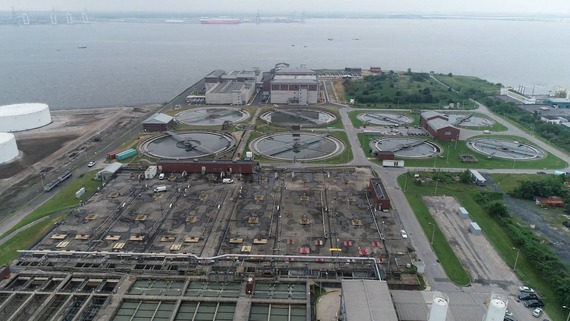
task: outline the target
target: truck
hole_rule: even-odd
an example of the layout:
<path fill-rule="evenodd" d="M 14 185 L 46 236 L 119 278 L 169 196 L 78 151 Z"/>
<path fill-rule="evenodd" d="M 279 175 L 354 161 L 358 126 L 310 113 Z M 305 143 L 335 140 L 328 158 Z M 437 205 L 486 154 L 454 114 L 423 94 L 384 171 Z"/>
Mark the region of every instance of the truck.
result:
<path fill-rule="evenodd" d="M 167 188 L 166 186 L 158 186 L 154 188 L 154 193 L 157 193 L 164 192 L 168 189 Z"/>
<path fill-rule="evenodd" d="M 145 179 L 151 179 L 155 177 L 157 173 L 157 166 L 149 166 L 145 171 L 144 175 Z"/>
<path fill-rule="evenodd" d="M 382 166 L 385 167 L 404 167 L 404 161 L 402 160 L 383 160 L 382 162 Z"/>
<path fill-rule="evenodd" d="M 223 178 L 222 181 L 223 184 L 230 184 L 234 183 L 234 180 L 229 178 Z"/>

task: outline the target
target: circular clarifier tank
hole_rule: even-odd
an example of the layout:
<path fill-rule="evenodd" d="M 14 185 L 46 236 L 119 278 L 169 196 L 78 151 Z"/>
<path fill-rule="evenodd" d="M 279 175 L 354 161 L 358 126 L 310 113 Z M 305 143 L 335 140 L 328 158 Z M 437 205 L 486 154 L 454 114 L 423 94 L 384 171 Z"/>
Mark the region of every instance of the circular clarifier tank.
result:
<path fill-rule="evenodd" d="M 406 125 L 412 123 L 413 119 L 409 117 L 402 114 L 397 113 L 379 112 L 372 112 L 368 113 L 364 113 L 357 116 L 358 119 L 365 123 L 377 125 L 382 125 L 386 126 L 395 125 Z"/>
<path fill-rule="evenodd" d="M 497 158 L 513 160 L 530 160 L 541 159 L 545 157 L 546 153 L 541 149 L 528 143 L 508 139 L 494 138 L 482 138 L 480 139 L 476 139 L 469 141 L 468 146 L 478 152 L 485 155 L 489 158 Z"/>
<path fill-rule="evenodd" d="M 314 127 L 329 124 L 336 120 L 337 118 L 334 114 L 323 110 L 311 108 L 305 108 L 301 109 L 277 109 L 264 113 L 260 118 L 266 122 L 273 125 L 287 127 L 298 125 L 302 127 Z"/>
<path fill-rule="evenodd" d="M 262 156 L 273 159 L 292 161 L 301 161 L 327 159 L 335 156 L 341 153 L 344 149 L 343 143 L 336 138 L 322 134 L 302 133 L 295 133 L 287 132 L 282 133 L 267 135 L 256 139 L 250 143 L 250 149 L 255 153 Z"/>
<path fill-rule="evenodd" d="M 480 115 L 474 114 L 446 114 L 449 118 L 449 123 L 454 126 L 467 127 L 486 127 L 494 125 L 494 121 L 490 119 Z"/>
<path fill-rule="evenodd" d="M 234 123 L 242 122 L 249 117 L 249 113 L 243 109 L 216 107 L 209 107 L 207 108 L 194 109 L 181 112 L 175 115 L 175 119 L 180 122 L 185 124 L 199 126 L 218 126 L 223 124 L 227 121 Z"/>
<path fill-rule="evenodd" d="M 370 143 L 370 148 L 374 151 L 382 151 L 393 152 L 396 157 L 407 158 L 428 158 L 441 154 L 442 148 L 436 144 L 430 141 L 416 138 L 398 137 L 392 138 L 383 138 L 372 140 Z"/>
<path fill-rule="evenodd" d="M 235 145 L 235 139 L 231 136 L 222 133 L 206 132 L 173 132 L 168 134 L 163 135 L 149 139 L 142 143 L 140 147 L 141 152 L 154 157 L 166 159 L 180 159 L 197 158 L 209 156 L 226 151 Z"/>

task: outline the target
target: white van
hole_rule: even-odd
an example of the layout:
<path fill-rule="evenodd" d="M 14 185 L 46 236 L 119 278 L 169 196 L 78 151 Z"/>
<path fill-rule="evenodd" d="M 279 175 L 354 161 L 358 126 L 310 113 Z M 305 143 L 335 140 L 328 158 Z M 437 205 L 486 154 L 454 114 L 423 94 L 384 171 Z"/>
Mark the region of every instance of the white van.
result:
<path fill-rule="evenodd" d="M 230 184 L 234 183 L 234 180 L 233 179 L 225 178 L 222 180 L 223 185 L 224 184 Z"/>
<path fill-rule="evenodd" d="M 156 186 L 158 187 L 154 188 L 154 193 L 164 192 L 168 189 L 167 188 L 166 186 Z"/>
<path fill-rule="evenodd" d="M 159 174 L 159 178 L 158 176 L 159 180 L 163 180 L 165 178 L 165 174 L 163 173 Z"/>

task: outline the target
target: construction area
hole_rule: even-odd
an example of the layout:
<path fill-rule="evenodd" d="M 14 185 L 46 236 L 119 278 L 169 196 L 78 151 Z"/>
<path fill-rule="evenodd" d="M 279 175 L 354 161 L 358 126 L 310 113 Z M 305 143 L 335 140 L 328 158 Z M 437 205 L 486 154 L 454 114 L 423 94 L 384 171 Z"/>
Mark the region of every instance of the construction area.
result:
<path fill-rule="evenodd" d="M 11 269 L 17 276 L 0 284 L 0 308 L 5 319 L 47 320 L 43 315 L 66 316 L 64 320 L 310 320 L 312 293 L 315 281 L 334 283 L 344 279 L 386 280 L 395 288 L 418 289 L 420 284 L 414 273 L 408 273 L 411 253 L 390 210 L 376 210 L 368 186 L 373 174 L 371 168 L 338 168 L 304 169 L 298 171 L 270 168 L 249 175 L 235 174 L 225 184 L 215 174 L 201 173 L 185 175 L 170 173 L 163 179 L 141 180 L 138 172 L 123 171 L 68 216 L 67 220 L 53 228 L 31 250 L 25 250 Z M 31 270 L 40 272 L 28 275 Z"/>

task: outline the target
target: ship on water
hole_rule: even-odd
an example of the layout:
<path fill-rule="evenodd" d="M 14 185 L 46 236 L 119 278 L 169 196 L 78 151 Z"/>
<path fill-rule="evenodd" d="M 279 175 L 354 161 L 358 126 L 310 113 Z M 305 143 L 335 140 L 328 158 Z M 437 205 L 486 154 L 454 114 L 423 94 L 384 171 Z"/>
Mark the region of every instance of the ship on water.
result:
<path fill-rule="evenodd" d="M 201 24 L 237 24 L 241 23 L 241 20 L 233 18 L 223 18 L 219 17 L 221 18 L 201 18 L 200 21 Z"/>

